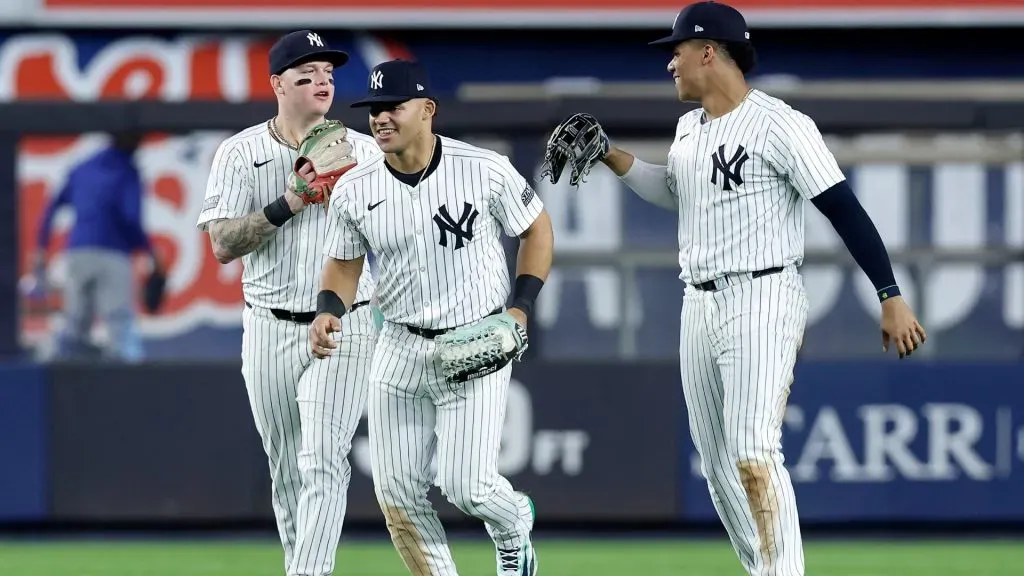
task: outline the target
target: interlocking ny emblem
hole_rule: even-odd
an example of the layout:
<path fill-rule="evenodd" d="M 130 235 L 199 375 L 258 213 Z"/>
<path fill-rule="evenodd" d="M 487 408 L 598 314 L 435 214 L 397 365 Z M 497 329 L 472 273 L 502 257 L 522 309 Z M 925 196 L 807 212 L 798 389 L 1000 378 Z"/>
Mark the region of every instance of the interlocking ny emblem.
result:
<path fill-rule="evenodd" d="M 439 246 L 444 247 L 448 245 L 447 237 L 449 233 L 455 238 L 454 249 L 458 250 L 464 247 L 464 242 L 472 240 L 474 223 L 479 213 L 470 203 L 464 202 L 463 210 L 458 220 L 453 219 L 445 205 L 441 205 L 433 218 L 440 232 Z"/>
<path fill-rule="evenodd" d="M 743 146 L 738 146 L 731 158 L 727 162 L 725 159 L 725 145 L 720 145 L 717 152 L 712 153 L 711 157 L 713 162 L 713 167 L 711 179 L 712 184 L 718 184 L 718 175 L 722 174 L 723 189 L 727 191 L 733 190 L 733 185 L 738 186 L 743 184 L 741 173 L 743 165 L 749 158 Z"/>
<path fill-rule="evenodd" d="M 370 79 L 370 88 L 376 90 L 381 89 L 383 84 L 383 76 L 382 71 L 378 70 L 372 73 Z"/>
<path fill-rule="evenodd" d="M 318 34 L 311 32 L 306 36 L 311 46 L 323 47 L 323 43 L 321 39 Z"/>

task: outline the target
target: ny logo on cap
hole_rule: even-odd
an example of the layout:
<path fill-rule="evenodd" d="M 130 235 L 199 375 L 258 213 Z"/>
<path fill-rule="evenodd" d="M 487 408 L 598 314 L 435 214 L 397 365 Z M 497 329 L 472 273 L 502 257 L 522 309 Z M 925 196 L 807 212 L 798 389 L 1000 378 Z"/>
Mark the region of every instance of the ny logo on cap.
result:
<path fill-rule="evenodd" d="M 382 71 L 378 70 L 372 73 L 370 79 L 370 85 L 371 89 L 381 89 L 383 85 L 383 76 Z"/>
<path fill-rule="evenodd" d="M 321 39 L 318 34 L 311 32 L 306 36 L 311 46 L 323 47 L 323 43 Z"/>

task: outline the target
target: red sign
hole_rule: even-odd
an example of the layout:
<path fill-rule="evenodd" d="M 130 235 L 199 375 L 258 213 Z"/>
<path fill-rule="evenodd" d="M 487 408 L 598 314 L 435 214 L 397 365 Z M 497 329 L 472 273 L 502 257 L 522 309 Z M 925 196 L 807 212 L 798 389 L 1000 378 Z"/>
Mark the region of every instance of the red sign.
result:
<path fill-rule="evenodd" d="M 631 0 L 626 7 L 621 0 L 334 0 L 327 5 L 321 0 L 43 0 L 46 7 L 123 8 L 143 9 L 190 8 L 261 7 L 286 9 L 294 7 L 315 7 L 330 11 L 349 9 L 366 10 L 399 9 L 433 9 L 456 8 L 509 10 L 532 9 L 564 10 L 610 9 L 623 12 L 650 9 L 671 9 L 677 11 L 686 4 L 686 0 Z M 727 3 L 739 9 L 833 9 L 837 8 L 857 10 L 884 8 L 893 9 L 929 9 L 942 7 L 967 9 L 984 8 L 1024 8 L 1022 0 L 733 0 Z"/>
<path fill-rule="evenodd" d="M 458 0 L 336 0 L 326 3 L 321 0 L 42 0 L 41 19 L 52 23 L 116 26 L 120 24 L 143 25 L 234 26 L 308 26 L 310 22 L 342 21 L 346 26 L 373 27 L 401 25 L 405 27 L 540 26 L 652 26 L 667 27 L 686 0 Z M 793 25 L 849 26 L 905 24 L 959 26 L 1024 23 L 1024 0 L 731 0 L 730 4 L 743 11 L 752 26 Z M 238 9 L 245 9 L 245 18 L 238 18 Z"/>
<path fill-rule="evenodd" d="M 240 324 L 243 304 L 240 280 L 242 269 L 239 261 L 226 266 L 218 263 L 212 254 L 207 235 L 195 227 L 203 199 L 208 168 L 217 146 L 228 134 L 204 133 L 185 136 L 152 135 L 136 155 L 144 183 L 143 214 L 144 226 L 169 271 L 167 299 L 159 314 L 149 315 L 139 306 L 140 331 L 144 337 L 165 337 L 179 335 L 201 326 L 236 326 Z M 37 244 L 37 233 L 46 205 L 59 189 L 71 168 L 106 144 L 105 136 L 97 134 L 74 137 L 28 137 L 22 140 L 18 155 L 19 197 L 19 254 L 20 274 L 23 279 L 32 273 L 30 257 Z M 73 214 L 58 212 L 49 249 L 47 278 L 51 284 L 46 302 L 23 301 L 24 312 L 21 317 L 21 337 L 27 344 L 50 335 L 60 316 L 52 314 L 61 307 L 61 287 L 65 276 L 62 250 Z M 139 282 L 144 271 L 141 267 L 137 272 Z"/>

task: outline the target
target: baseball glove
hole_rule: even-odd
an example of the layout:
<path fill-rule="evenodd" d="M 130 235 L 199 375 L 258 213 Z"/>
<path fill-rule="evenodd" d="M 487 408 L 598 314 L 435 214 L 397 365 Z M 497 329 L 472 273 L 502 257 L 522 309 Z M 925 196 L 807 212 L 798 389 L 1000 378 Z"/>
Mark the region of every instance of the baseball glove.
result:
<path fill-rule="evenodd" d="M 444 378 L 450 387 L 454 387 L 469 380 L 490 374 L 501 369 L 514 360 L 520 360 L 528 345 L 527 331 L 510 314 L 505 312 L 489 316 L 474 324 L 456 329 L 439 336 L 435 340 Z"/>
<path fill-rule="evenodd" d="M 610 148 L 610 141 L 600 124 L 593 116 L 583 113 L 577 113 L 567 118 L 555 128 L 547 143 L 542 169 L 541 178 L 548 178 L 553 185 L 558 182 L 567 164 L 570 168 L 570 185 L 576 187 L 586 178 L 593 166 L 607 155 Z"/>
<path fill-rule="evenodd" d="M 143 303 L 147 312 L 151 314 L 157 313 L 165 300 L 166 292 L 166 285 L 167 279 L 166 274 L 161 268 L 156 268 L 150 272 L 145 281 L 143 289 Z"/>
<path fill-rule="evenodd" d="M 347 138 L 347 129 L 340 121 L 328 120 L 313 127 L 299 145 L 299 155 L 293 167 L 293 188 L 306 204 L 327 203 L 336 182 L 343 174 L 357 165 L 353 148 Z M 307 183 L 298 173 L 299 169 L 307 163 L 311 165 L 314 175 L 314 181 Z"/>

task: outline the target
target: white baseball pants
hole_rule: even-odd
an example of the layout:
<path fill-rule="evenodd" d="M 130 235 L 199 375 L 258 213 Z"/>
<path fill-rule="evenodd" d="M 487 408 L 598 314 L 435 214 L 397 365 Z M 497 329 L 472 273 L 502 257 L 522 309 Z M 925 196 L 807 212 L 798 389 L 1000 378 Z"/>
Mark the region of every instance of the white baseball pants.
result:
<path fill-rule="evenodd" d="M 435 341 L 409 332 L 404 326 L 386 322 L 377 344 L 372 365 L 368 410 L 368 432 L 375 492 L 395 547 L 410 573 L 417 576 L 458 576 L 440 519 L 427 497 L 435 478 L 432 463 L 436 457 L 436 482 L 448 500 L 463 512 L 481 520 L 498 548 L 516 548 L 528 541 L 533 519 L 527 497 L 514 491 L 509 481 L 498 473 L 497 466 L 511 372 L 511 364 L 498 372 L 470 381 L 454 392 L 446 386 L 435 352 Z"/>
<path fill-rule="evenodd" d="M 808 308 L 803 282 L 795 268 L 789 267 L 783 271 L 753 279 L 741 279 L 717 291 L 702 291 L 687 285 L 682 310 L 680 359 L 682 380 L 691 436 L 715 507 L 744 568 L 752 576 L 804 576 L 802 541 L 793 486 L 781 453 L 781 427 L 792 380 L 796 356 L 802 342 Z"/>
<path fill-rule="evenodd" d="M 286 573 L 290 576 L 323 576 L 332 574 L 346 510 L 351 468 L 348 458 L 354 433 L 365 408 L 370 364 L 376 333 L 370 306 L 364 306 L 342 319 L 343 328 L 339 347 L 326 359 L 318 360 L 309 352 L 309 325 L 276 319 L 267 309 L 245 307 L 243 318 L 242 370 L 256 426 L 268 458 L 272 484 L 272 503 L 283 548 Z"/>

